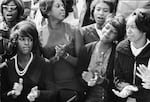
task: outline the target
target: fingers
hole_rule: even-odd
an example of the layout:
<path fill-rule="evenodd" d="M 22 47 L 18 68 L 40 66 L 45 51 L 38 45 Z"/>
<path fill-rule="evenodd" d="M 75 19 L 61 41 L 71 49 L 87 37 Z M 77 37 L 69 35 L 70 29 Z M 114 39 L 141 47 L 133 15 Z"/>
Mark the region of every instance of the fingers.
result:
<path fill-rule="evenodd" d="M 123 90 L 120 92 L 114 89 L 111 90 L 115 93 L 113 94 L 117 95 L 119 97 L 124 98 L 128 97 L 130 94 L 131 93 L 125 90 Z"/>
<path fill-rule="evenodd" d="M 143 76 L 137 72 L 136 75 L 143 80 Z"/>
<path fill-rule="evenodd" d="M 127 91 L 136 91 L 134 92 L 138 91 L 138 88 L 137 87 L 132 85 L 129 85 L 125 87 Z"/>
<path fill-rule="evenodd" d="M 143 88 L 148 89 L 150 89 L 150 83 L 142 83 Z"/>
<path fill-rule="evenodd" d="M 14 95 L 16 93 L 14 92 L 16 91 L 12 90 L 8 92 L 7 95 L 7 96 Z"/>
<path fill-rule="evenodd" d="M 23 79 L 21 78 L 19 78 L 19 84 L 23 84 Z"/>
<path fill-rule="evenodd" d="M 145 73 L 147 69 L 145 65 L 141 64 L 143 65 L 139 65 L 139 67 L 137 67 L 137 71 L 138 70 L 140 74 L 144 74 Z"/>
<path fill-rule="evenodd" d="M 32 88 L 30 93 L 28 94 L 27 99 L 31 102 L 35 101 L 35 100 L 38 96 L 38 87 L 36 86 Z"/>

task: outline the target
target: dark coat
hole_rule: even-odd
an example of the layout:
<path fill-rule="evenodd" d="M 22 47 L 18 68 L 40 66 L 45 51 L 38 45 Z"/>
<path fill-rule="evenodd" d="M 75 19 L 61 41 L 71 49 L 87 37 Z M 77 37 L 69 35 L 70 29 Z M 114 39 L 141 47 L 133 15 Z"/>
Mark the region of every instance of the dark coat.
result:
<path fill-rule="evenodd" d="M 30 92 L 32 87 L 38 86 L 38 88 L 40 91 L 40 95 L 36 100 L 36 102 L 48 102 L 56 95 L 55 92 L 55 88 L 53 82 L 53 78 L 51 69 L 52 69 L 50 64 L 45 62 L 41 57 L 35 56 L 34 57 L 25 75 L 21 76 L 18 75 L 15 69 L 15 60 L 13 59 L 7 62 L 7 67 L 6 67 L 2 69 L 1 80 L 1 94 L 2 102 L 30 102 L 27 100 L 27 96 Z M 21 95 L 16 98 L 15 99 L 10 96 L 7 96 L 7 93 L 12 90 L 14 82 L 18 82 L 19 80 L 19 78 L 23 78 L 23 91 L 22 89 Z"/>
<path fill-rule="evenodd" d="M 130 97 L 135 97 L 137 100 L 137 102 L 149 102 L 150 100 L 150 90 L 143 89 L 141 85 L 142 81 L 139 77 L 135 75 L 136 71 L 136 67 L 134 70 L 134 65 L 135 63 L 137 68 L 140 65 L 138 64 L 143 64 L 147 66 L 148 64 L 148 63 L 150 56 L 150 44 L 147 45 L 137 57 L 135 57 L 132 53 L 130 46 L 130 42 L 129 40 L 125 40 L 123 41 L 117 46 L 116 51 L 115 69 L 115 83 L 117 87 L 117 89 L 121 90 L 123 88 L 128 84 L 134 85 L 138 86 L 139 90 L 138 92 L 132 93 L 134 94 Z M 135 73 L 134 71 L 135 69 Z"/>

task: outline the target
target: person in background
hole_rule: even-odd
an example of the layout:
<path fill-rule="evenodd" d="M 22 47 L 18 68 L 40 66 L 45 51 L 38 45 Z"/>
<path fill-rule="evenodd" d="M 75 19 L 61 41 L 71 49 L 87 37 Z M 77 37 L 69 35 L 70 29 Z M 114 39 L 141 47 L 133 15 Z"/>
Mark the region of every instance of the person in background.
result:
<path fill-rule="evenodd" d="M 10 34 L 10 31 L 13 26 L 22 20 L 23 20 L 24 7 L 24 2 L 23 4 L 22 0 L 3 0 L 1 3 L 0 9 L 1 7 L 1 12 L 3 20 L 0 24 L 0 52 L 2 63 L 5 59 L 9 59 L 11 56 L 10 50 L 9 52 L 7 49 L 7 45 Z"/>
<path fill-rule="evenodd" d="M 115 53 L 116 41 L 118 42 L 122 40 L 124 38 L 125 32 L 125 19 L 120 16 L 116 16 L 113 18 L 107 18 L 107 19 L 102 30 L 102 35 L 101 40 L 93 42 L 90 43 L 86 45 L 81 49 L 79 57 L 79 61 L 78 65 L 81 69 L 83 81 L 85 81 L 88 87 L 87 88 L 85 91 L 86 91 L 86 97 L 85 102 L 116 102 L 117 97 L 113 94 L 112 89 L 114 87 L 113 82 L 113 77 L 114 61 Z"/>
<path fill-rule="evenodd" d="M 101 30 L 105 21 L 106 17 L 113 12 L 114 7 L 113 2 L 112 2 L 105 0 L 93 0 L 91 4 L 90 13 L 91 13 L 91 17 L 94 21 L 95 20 L 96 23 L 88 25 L 84 27 L 83 27 L 81 31 L 82 31 L 83 40 L 84 44 L 90 43 L 91 42 L 100 40 L 101 36 Z"/>
<path fill-rule="evenodd" d="M 139 8 L 141 9 L 137 9 L 128 17 L 126 27 L 126 32 L 127 38 L 123 41 L 119 43 L 116 49 L 115 66 L 115 71 L 114 69 L 115 74 L 114 75 L 115 79 L 114 80 L 116 88 L 116 90 L 113 89 L 113 92 L 119 97 L 128 102 L 131 100 L 133 101 L 131 102 L 149 102 L 150 98 L 150 90 L 145 88 L 142 83 L 143 83 L 140 77 L 139 77 L 135 74 L 140 72 L 137 71 L 140 71 L 139 68 L 142 68 L 141 65 L 142 64 L 146 66 L 148 66 L 150 55 L 149 50 L 150 52 L 150 40 L 149 42 L 150 34 L 149 26 L 150 27 L 150 11 L 143 8 Z"/>
<path fill-rule="evenodd" d="M 32 101 L 41 102 L 49 102 L 49 101 L 53 102 L 52 99 L 54 98 L 55 94 L 55 87 L 54 87 L 51 67 L 52 67 L 50 63 L 46 62 L 43 58 L 38 55 L 37 55 L 36 51 L 38 48 L 39 41 L 38 38 L 38 34 L 37 30 L 35 26 L 32 22 L 26 21 L 22 21 L 17 24 L 12 28 L 11 33 L 10 40 L 10 44 L 9 48 L 14 50 L 15 54 L 16 53 L 14 57 L 7 61 L 7 65 L 6 67 L 2 69 L 1 80 L 1 94 L 2 102 L 34 102 Z"/>
<path fill-rule="evenodd" d="M 68 15 L 63 21 L 72 25 L 80 27 L 79 26 L 79 20 L 78 13 L 77 4 L 77 0 L 65 0 L 66 4 L 66 9 L 68 13 Z"/>
<path fill-rule="evenodd" d="M 80 102 L 81 96 L 83 96 L 81 85 L 78 74 L 77 62 L 78 58 L 79 51 L 83 44 L 82 37 L 80 31 L 78 27 L 72 26 L 69 24 L 63 22 L 64 18 L 66 17 L 68 12 L 66 12 L 64 0 L 41 0 L 39 6 L 40 4 L 40 9 L 43 16 L 46 20 L 46 24 L 39 29 L 39 34 L 41 45 L 42 53 L 43 57 L 47 58 L 52 64 L 53 62 L 53 70 L 55 81 L 56 87 L 58 91 L 58 98 L 57 102 L 65 102 L 70 99 L 74 99 L 78 102 Z"/>

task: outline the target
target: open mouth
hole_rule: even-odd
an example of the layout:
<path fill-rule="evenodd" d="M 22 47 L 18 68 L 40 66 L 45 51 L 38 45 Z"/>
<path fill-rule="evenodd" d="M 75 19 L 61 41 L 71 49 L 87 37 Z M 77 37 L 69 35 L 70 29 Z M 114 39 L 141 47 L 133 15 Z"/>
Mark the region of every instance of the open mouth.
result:
<path fill-rule="evenodd" d="M 98 20 L 104 20 L 104 17 L 97 17 Z"/>
<path fill-rule="evenodd" d="M 11 14 L 7 14 L 6 17 L 8 18 L 12 18 L 13 15 Z"/>

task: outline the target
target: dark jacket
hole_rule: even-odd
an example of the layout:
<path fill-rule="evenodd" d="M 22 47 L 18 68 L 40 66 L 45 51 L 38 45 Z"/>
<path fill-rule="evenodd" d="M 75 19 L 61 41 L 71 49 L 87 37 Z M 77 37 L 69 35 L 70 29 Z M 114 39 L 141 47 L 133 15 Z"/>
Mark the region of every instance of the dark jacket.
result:
<path fill-rule="evenodd" d="M 108 102 L 112 101 L 110 102 L 117 102 L 115 101 L 116 99 L 116 98 L 114 94 L 111 92 L 113 91 L 111 91 L 114 86 L 113 83 L 113 71 L 114 65 L 115 49 L 116 45 L 113 45 L 111 54 L 109 59 L 106 73 L 107 77 L 107 78 L 109 81 L 109 82 L 108 84 L 105 80 L 101 85 L 105 90 L 106 88 L 106 90 L 109 95 L 108 96 L 108 99 L 109 97 Z M 81 49 L 79 56 L 79 61 L 78 63 L 79 67 L 77 67 L 81 70 L 80 71 L 82 75 L 82 72 L 88 70 L 88 67 L 90 62 L 91 56 L 96 45 L 98 41 L 94 42 L 93 42 L 86 45 Z M 86 90 L 88 94 L 88 92 L 90 89 L 91 88 L 87 86 L 87 83 L 85 83 L 84 79 L 83 82 L 85 86 L 85 92 Z"/>
<path fill-rule="evenodd" d="M 15 69 L 15 60 L 13 59 L 7 62 L 7 67 L 6 67 L 2 69 L 1 80 L 2 83 L 1 88 L 1 94 L 2 102 L 30 102 L 27 100 L 27 96 L 30 92 L 32 87 L 38 86 L 39 91 L 40 89 L 40 94 L 38 98 L 37 97 L 36 102 L 48 102 L 53 99 L 56 94 L 55 89 L 55 87 L 53 83 L 53 78 L 51 65 L 50 63 L 46 63 L 43 58 L 36 56 L 35 55 L 25 75 L 21 76 L 18 75 Z M 7 96 L 7 93 L 12 90 L 14 82 L 18 82 L 20 77 L 21 78 L 23 79 L 23 89 L 20 95 L 16 98 L 15 99 L 10 96 Z"/>
<path fill-rule="evenodd" d="M 139 91 L 132 94 L 131 97 L 135 97 L 137 100 L 137 102 L 149 102 L 150 98 L 150 90 L 143 89 L 141 85 L 142 81 L 139 77 L 135 75 L 136 71 L 134 73 L 134 66 L 136 63 L 136 67 L 135 68 L 139 66 L 139 64 L 143 64 L 147 66 L 148 64 L 148 63 L 150 56 L 150 44 L 147 45 L 137 57 L 134 56 L 131 51 L 130 45 L 130 41 L 129 40 L 125 40 L 123 41 L 117 46 L 116 51 L 115 69 L 115 79 L 114 81 L 117 88 L 117 89 L 121 90 L 122 89 L 128 84 L 134 85 L 138 86 L 139 90 Z"/>

